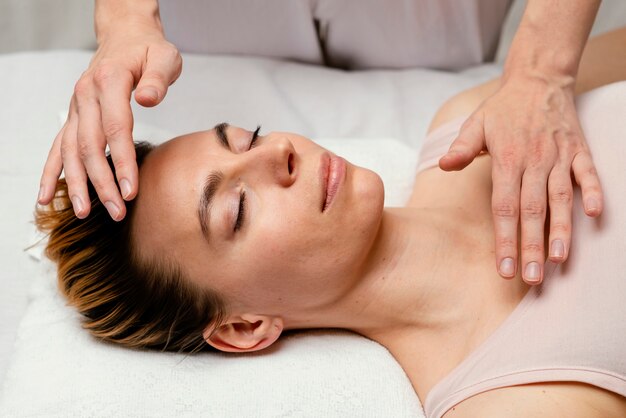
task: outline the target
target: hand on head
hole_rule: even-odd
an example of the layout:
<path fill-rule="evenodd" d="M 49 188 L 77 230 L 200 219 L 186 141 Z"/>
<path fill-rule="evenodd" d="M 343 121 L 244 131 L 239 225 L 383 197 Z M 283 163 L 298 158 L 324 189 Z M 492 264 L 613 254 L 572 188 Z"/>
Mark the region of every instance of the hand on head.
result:
<path fill-rule="evenodd" d="M 87 179 L 91 181 L 112 218 L 119 221 L 124 218 L 126 211 L 124 201 L 134 199 L 138 190 L 138 172 L 132 135 L 133 117 L 130 105 L 131 93 L 136 85 L 135 100 L 142 106 L 150 107 L 159 104 L 167 93 L 167 89 L 179 76 L 182 70 L 182 59 L 175 46 L 166 41 L 160 28 L 128 23 L 106 32 L 111 36 L 99 36 L 99 46 L 88 68 L 77 81 L 70 103 L 68 118 L 52 144 L 42 175 L 38 203 L 47 205 L 53 198 L 57 180 L 64 169 L 69 194 L 76 216 L 83 219 L 90 213 L 91 206 L 87 189 Z M 115 178 L 105 158 L 105 149 L 108 144 L 115 167 Z"/>

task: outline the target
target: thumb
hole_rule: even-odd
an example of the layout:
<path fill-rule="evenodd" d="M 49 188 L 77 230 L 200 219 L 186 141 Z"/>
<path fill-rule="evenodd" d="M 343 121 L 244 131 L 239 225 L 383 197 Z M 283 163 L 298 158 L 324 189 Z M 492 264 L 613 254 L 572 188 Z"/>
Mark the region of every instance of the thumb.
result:
<path fill-rule="evenodd" d="M 137 85 L 135 92 L 135 99 L 137 103 L 145 107 L 152 107 L 158 105 L 163 99 L 167 93 L 168 88 L 179 76 L 182 70 L 182 59 L 176 48 L 152 47 L 148 49 L 145 69 Z"/>
<path fill-rule="evenodd" d="M 474 159 L 485 147 L 483 123 L 482 118 L 471 116 L 462 126 L 458 136 L 451 145 L 448 151 L 439 161 L 439 167 L 445 171 L 453 171 L 462 170 L 471 163 Z"/>

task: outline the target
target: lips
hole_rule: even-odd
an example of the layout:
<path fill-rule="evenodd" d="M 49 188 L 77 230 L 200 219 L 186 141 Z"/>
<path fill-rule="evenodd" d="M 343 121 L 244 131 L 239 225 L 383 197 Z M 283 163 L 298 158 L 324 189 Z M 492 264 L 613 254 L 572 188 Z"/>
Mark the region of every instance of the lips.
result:
<path fill-rule="evenodd" d="M 321 178 L 322 190 L 321 208 L 322 212 L 329 208 L 338 192 L 339 188 L 345 177 L 346 169 L 346 161 L 342 158 L 325 152 L 321 157 L 320 174 Z"/>

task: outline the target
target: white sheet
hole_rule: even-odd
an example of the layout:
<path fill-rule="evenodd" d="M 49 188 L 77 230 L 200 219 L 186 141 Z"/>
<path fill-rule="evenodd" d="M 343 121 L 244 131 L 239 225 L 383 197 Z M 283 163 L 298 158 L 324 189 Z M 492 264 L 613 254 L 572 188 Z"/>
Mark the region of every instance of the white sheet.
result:
<path fill-rule="evenodd" d="M 154 110 L 134 107 L 136 120 L 152 128 L 152 132 L 142 139 L 163 140 L 169 135 L 204 129 L 224 120 L 245 126 L 253 126 L 262 122 L 264 130 L 285 130 L 298 132 L 313 137 L 353 137 L 370 138 L 395 137 L 417 150 L 428 123 L 440 103 L 458 91 L 497 75 L 498 66 L 489 65 L 455 74 L 424 70 L 349 73 L 321 68 L 261 59 L 192 56 L 185 55 L 183 76 L 171 89 L 165 102 Z M 26 289 L 40 273 L 22 250 L 31 240 L 31 221 L 41 168 L 50 144 L 58 129 L 56 117 L 58 110 L 66 108 L 73 85 L 88 63 L 92 53 L 72 51 L 54 51 L 0 56 L 0 78 L 3 82 L 0 97 L 0 191 L 3 202 L 0 219 L 0 261 L 4 267 L 0 280 L 0 380 L 4 375 L 11 355 L 18 322 L 27 306 Z"/>

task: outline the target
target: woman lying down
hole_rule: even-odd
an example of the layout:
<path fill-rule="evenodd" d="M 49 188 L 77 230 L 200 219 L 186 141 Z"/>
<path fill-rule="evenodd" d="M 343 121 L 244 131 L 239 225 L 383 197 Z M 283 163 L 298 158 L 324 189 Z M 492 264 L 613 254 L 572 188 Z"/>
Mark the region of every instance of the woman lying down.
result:
<path fill-rule="evenodd" d="M 46 254 L 57 263 L 61 290 L 85 318 L 85 327 L 96 337 L 128 346 L 180 351 L 220 350 L 232 353 L 262 350 L 277 340 L 283 331 L 314 328 L 340 328 L 353 331 L 384 345 L 405 370 L 429 417 L 490 417 L 513 416 L 626 417 L 626 281 L 624 270 L 626 223 L 622 218 L 626 204 L 624 165 L 626 150 L 623 121 L 626 107 L 626 85 L 608 86 L 622 95 L 600 104 L 606 118 L 587 124 L 587 141 L 602 180 L 606 199 L 603 216 L 596 220 L 574 211 L 572 244 L 567 262 L 547 268 L 542 285 L 531 287 L 518 278 L 504 281 L 493 268 L 494 234 L 491 209 L 491 161 L 484 153 L 462 172 L 448 174 L 436 167 L 437 158 L 445 153 L 464 119 L 496 86 L 494 81 L 454 97 L 437 114 L 425 143 L 412 199 L 402 208 L 383 207 L 383 185 L 377 173 L 353 165 L 302 136 L 283 132 L 259 133 L 221 123 L 214 129 L 181 136 L 156 147 L 145 143 L 135 145 L 140 171 L 140 192 L 122 223 L 113 222 L 91 187 L 92 214 L 85 220 L 75 218 L 64 181 L 60 180 L 54 202 L 37 210 L 37 226 L 50 233 Z M 579 73 L 579 93 L 626 76 L 626 66 L 607 56 L 611 50 L 623 52 L 626 30 L 591 41 Z M 574 207 L 580 208 L 580 194 L 574 193 Z"/>

